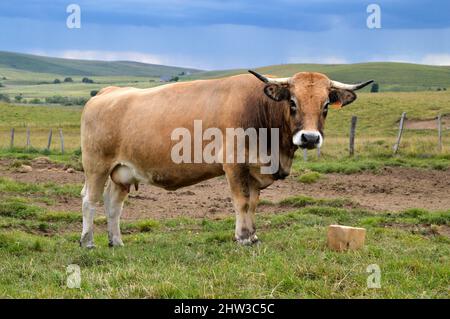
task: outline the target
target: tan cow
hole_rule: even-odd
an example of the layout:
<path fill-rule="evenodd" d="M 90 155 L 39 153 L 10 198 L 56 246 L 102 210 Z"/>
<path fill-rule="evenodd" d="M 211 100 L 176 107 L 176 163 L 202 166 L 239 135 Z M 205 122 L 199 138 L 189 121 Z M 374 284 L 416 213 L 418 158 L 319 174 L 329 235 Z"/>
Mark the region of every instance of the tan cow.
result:
<path fill-rule="evenodd" d="M 235 239 L 242 244 L 256 243 L 254 216 L 261 190 L 272 184 L 275 180 L 284 178 L 289 174 L 295 150 L 299 147 L 312 148 L 322 145 L 324 124 L 329 105 L 339 107 L 349 104 L 357 98 L 354 91 L 372 82 L 350 85 L 332 81 L 320 73 L 300 72 L 289 78 L 278 79 L 266 77 L 250 71 L 253 75 L 243 74 L 220 79 L 203 80 L 165 85 L 148 89 L 109 87 L 103 89 L 87 103 L 82 114 L 81 128 L 82 161 L 85 174 L 85 183 L 82 194 L 83 227 L 80 244 L 85 247 L 93 247 L 93 223 L 96 203 L 103 195 L 108 224 L 109 242 L 110 246 L 122 246 L 119 221 L 124 201 L 130 190 L 130 186 L 145 182 L 170 190 L 194 184 L 204 180 L 225 174 L 229 184 L 236 213 Z M 203 129 L 214 128 L 224 131 L 228 128 L 279 128 L 279 169 L 273 174 L 261 174 L 260 164 L 240 163 L 175 163 L 171 157 L 171 151 L 175 143 L 170 137 L 175 128 L 184 128 L 193 131 L 193 120 L 202 120 Z"/>

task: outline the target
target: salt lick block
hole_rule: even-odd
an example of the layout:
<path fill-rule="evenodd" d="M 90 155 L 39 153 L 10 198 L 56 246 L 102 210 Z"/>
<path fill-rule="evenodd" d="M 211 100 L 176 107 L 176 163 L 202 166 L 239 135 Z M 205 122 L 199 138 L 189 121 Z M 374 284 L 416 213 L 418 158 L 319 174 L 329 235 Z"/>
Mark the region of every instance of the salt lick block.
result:
<path fill-rule="evenodd" d="M 328 228 L 327 239 L 327 243 L 329 248 L 337 251 L 351 250 L 355 250 L 363 247 L 365 240 L 366 229 L 339 225 L 330 225 Z"/>

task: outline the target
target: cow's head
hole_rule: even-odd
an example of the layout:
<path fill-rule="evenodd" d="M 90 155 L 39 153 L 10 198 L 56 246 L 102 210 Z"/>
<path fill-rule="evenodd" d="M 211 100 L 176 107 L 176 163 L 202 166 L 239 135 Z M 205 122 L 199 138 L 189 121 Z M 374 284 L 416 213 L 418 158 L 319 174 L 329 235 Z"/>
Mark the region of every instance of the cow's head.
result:
<path fill-rule="evenodd" d="M 356 98 L 354 91 L 362 88 L 373 82 L 373 80 L 357 84 L 346 84 L 331 80 L 326 76 L 320 73 L 304 72 L 298 73 L 289 78 L 269 78 L 250 70 L 248 71 L 265 83 L 264 92 L 268 97 L 276 101 L 286 101 L 289 105 L 289 124 L 292 135 L 292 143 L 300 147 L 309 149 L 320 147 L 323 141 L 323 130 L 325 121 L 329 107 L 340 108 L 353 102 Z"/>

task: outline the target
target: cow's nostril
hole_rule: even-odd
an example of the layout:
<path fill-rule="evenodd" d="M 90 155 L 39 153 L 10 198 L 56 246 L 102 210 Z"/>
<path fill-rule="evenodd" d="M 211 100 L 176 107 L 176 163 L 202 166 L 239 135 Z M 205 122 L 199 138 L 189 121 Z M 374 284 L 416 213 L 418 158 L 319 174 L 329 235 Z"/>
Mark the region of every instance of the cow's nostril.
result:
<path fill-rule="evenodd" d="M 315 134 L 303 134 L 302 137 L 302 142 L 307 143 L 318 143 L 319 141 L 319 136 Z"/>
<path fill-rule="evenodd" d="M 308 141 L 307 135 L 306 134 L 302 134 L 301 137 L 301 142 L 303 143 L 307 143 Z"/>

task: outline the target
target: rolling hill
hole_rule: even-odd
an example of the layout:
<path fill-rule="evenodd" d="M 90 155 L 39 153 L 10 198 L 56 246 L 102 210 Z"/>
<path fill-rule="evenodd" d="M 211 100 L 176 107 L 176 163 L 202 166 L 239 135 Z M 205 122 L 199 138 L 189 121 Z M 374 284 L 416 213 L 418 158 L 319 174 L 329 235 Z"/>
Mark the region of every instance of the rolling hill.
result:
<path fill-rule="evenodd" d="M 286 77 L 302 71 L 309 71 L 320 72 L 335 80 L 350 83 L 373 79 L 380 84 L 380 91 L 414 91 L 435 90 L 439 88 L 450 88 L 450 66 L 434 66 L 404 63 L 386 62 L 374 62 L 372 63 L 346 64 L 327 65 L 323 64 L 289 64 L 268 66 L 254 69 L 262 74 L 268 74 L 281 77 Z M 188 78 L 195 79 L 215 78 L 248 72 L 244 69 L 213 71 L 196 73 Z"/>
<path fill-rule="evenodd" d="M 41 56 L 19 53 L 0 51 L 0 68 L 11 70 L 22 71 L 36 73 L 48 73 L 57 75 L 68 76 L 123 76 L 146 77 L 174 76 L 184 72 L 195 73 L 200 71 L 195 69 L 168 66 L 127 61 L 103 61 L 85 60 L 67 59 Z"/>
<path fill-rule="evenodd" d="M 179 75 L 183 72 L 189 75 L 180 76 L 181 81 L 216 78 L 248 72 L 246 69 L 207 71 L 185 68 L 126 61 L 99 61 L 66 59 L 0 51 L 0 93 L 12 95 L 22 93 L 28 97 L 41 97 L 52 95 L 54 90 L 59 95 L 80 96 L 89 94 L 89 90 L 97 89 L 109 85 L 145 87 L 159 85 L 160 76 L 168 77 Z M 434 66 L 404 63 L 384 62 L 373 62 L 371 63 L 345 64 L 286 64 L 261 67 L 254 69 L 261 73 L 283 77 L 292 75 L 301 71 L 312 71 L 324 73 L 334 80 L 350 83 L 373 79 L 380 85 L 380 91 L 427 91 L 446 90 L 450 88 L 450 66 Z M 74 77 L 75 84 L 67 83 L 63 86 L 56 86 L 52 84 L 55 78 L 63 79 L 68 76 Z M 79 85 L 83 76 L 92 77 L 95 81 L 95 85 Z"/>

